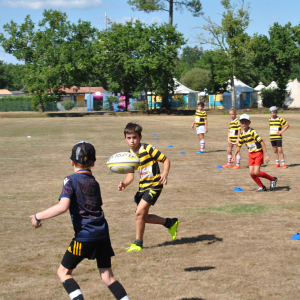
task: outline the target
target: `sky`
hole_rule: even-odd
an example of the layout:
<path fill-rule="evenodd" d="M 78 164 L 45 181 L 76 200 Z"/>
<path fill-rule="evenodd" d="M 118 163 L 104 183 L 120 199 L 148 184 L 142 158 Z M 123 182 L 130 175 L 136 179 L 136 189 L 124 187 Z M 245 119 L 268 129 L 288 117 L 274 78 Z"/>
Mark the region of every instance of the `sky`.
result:
<path fill-rule="evenodd" d="M 107 16 L 112 22 L 124 23 L 132 18 L 136 18 L 147 24 L 168 22 L 168 12 L 162 12 L 146 13 L 132 10 L 130 5 L 127 4 L 127 0 L 0 0 L 0 31 L 8 37 L 4 31 L 3 26 L 12 20 L 18 24 L 22 24 L 26 16 L 30 15 L 31 19 L 36 23 L 41 20 L 44 9 L 54 9 L 66 12 L 69 20 L 74 23 L 77 23 L 79 19 L 86 21 L 90 21 L 91 25 L 101 30 L 106 29 L 106 23 L 105 12 Z M 267 35 L 270 26 L 277 22 L 281 25 L 286 25 L 289 21 L 294 26 L 300 24 L 300 0 L 294 0 L 285 1 L 281 0 L 253 0 L 248 2 L 245 0 L 245 3 L 250 3 L 250 23 L 247 30 L 248 34 L 252 35 L 256 33 Z M 184 34 L 188 47 L 200 46 L 197 41 L 197 37 L 202 31 L 198 28 L 206 24 L 202 17 L 193 17 L 191 13 L 186 10 L 182 12 L 174 11 L 173 23 L 177 25 L 177 30 Z M 204 15 L 209 17 L 220 24 L 221 16 L 224 10 L 220 0 L 201 0 L 203 8 Z M 0 59 L 6 62 L 15 64 L 20 62 L 11 55 L 4 52 L 0 46 Z M 232 3 L 238 4 L 240 0 L 232 0 Z M 209 49 L 210 45 L 203 48 Z"/>

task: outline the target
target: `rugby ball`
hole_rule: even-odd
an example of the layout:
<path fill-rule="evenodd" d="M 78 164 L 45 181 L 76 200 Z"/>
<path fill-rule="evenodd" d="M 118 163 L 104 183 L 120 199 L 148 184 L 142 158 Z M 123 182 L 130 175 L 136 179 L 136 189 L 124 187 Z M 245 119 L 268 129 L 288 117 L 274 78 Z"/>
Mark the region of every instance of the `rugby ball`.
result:
<path fill-rule="evenodd" d="M 135 155 L 129 152 L 120 152 L 113 155 L 108 159 L 107 164 L 108 168 L 113 172 L 121 174 L 125 174 L 134 172 L 138 167 L 140 163 L 139 158 Z"/>

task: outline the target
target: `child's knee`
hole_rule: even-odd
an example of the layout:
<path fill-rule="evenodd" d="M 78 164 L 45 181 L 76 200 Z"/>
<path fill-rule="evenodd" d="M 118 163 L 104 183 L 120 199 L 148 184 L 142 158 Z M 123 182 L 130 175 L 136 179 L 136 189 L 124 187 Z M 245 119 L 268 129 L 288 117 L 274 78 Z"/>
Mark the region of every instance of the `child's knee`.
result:
<path fill-rule="evenodd" d="M 278 147 L 278 152 L 281 154 L 283 154 L 283 151 L 281 147 L 279 149 Z"/>
<path fill-rule="evenodd" d="M 135 219 L 138 220 L 146 218 L 145 217 L 145 212 L 143 211 L 136 211 L 135 214 Z"/>
<path fill-rule="evenodd" d="M 278 151 L 277 147 L 273 147 L 274 154 L 275 153 L 279 152 Z"/>

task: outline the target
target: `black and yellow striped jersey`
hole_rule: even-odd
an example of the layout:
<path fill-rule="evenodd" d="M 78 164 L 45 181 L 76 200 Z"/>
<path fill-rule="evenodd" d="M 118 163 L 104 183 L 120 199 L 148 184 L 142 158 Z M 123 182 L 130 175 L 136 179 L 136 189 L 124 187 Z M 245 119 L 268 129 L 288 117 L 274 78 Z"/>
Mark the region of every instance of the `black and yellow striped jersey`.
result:
<path fill-rule="evenodd" d="M 195 119 L 196 127 L 203 126 L 205 125 L 205 119 L 207 119 L 207 115 L 205 111 L 202 111 L 196 110 L 195 115 Z"/>
<path fill-rule="evenodd" d="M 137 169 L 140 175 L 139 191 L 142 192 L 150 189 L 161 190 L 163 187 L 163 183 L 159 182 L 160 178 L 158 175 L 160 175 L 160 171 L 159 167 L 158 162 L 164 162 L 166 158 L 164 154 L 159 151 L 153 146 L 149 144 L 141 143 L 140 149 L 136 152 L 130 151 L 139 157 L 140 161 L 140 165 Z"/>
<path fill-rule="evenodd" d="M 236 117 L 236 119 L 230 122 L 229 127 L 230 136 L 229 138 L 232 143 L 233 143 L 237 142 L 238 136 L 238 131 L 241 130 L 241 126 L 239 121 Z"/>
<path fill-rule="evenodd" d="M 275 119 L 271 118 L 269 119 L 270 131 L 270 140 L 273 141 L 281 140 L 282 138 L 282 136 L 277 134 L 282 128 L 282 126 L 284 126 L 288 125 L 288 122 L 283 119 L 284 118 L 278 117 Z"/>
<path fill-rule="evenodd" d="M 261 138 L 254 129 L 250 128 L 249 129 L 246 133 L 244 132 L 240 135 L 240 139 L 238 145 L 238 147 L 240 147 L 245 143 L 250 153 L 255 152 L 261 151 L 262 149 L 261 143 L 259 143 L 263 140 Z"/>

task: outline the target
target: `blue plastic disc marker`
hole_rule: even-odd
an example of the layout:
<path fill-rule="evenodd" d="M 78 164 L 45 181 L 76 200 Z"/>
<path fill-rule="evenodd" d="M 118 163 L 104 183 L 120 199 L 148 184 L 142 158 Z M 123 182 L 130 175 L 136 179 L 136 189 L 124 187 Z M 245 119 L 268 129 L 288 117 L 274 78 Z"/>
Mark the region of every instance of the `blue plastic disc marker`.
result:
<path fill-rule="evenodd" d="M 160 139 L 155 139 L 155 141 L 158 141 Z"/>
<path fill-rule="evenodd" d="M 185 152 L 181 152 L 178 154 L 183 155 L 185 154 Z"/>
<path fill-rule="evenodd" d="M 156 134 L 153 134 L 154 137 Z"/>
<path fill-rule="evenodd" d="M 240 192 L 244 191 L 240 188 L 236 188 L 232 191 Z"/>
<path fill-rule="evenodd" d="M 173 146 L 171 145 L 169 145 L 168 148 L 173 148 Z"/>
<path fill-rule="evenodd" d="M 220 166 L 222 165 L 218 165 L 216 168 L 220 169 L 224 167 Z"/>
<path fill-rule="evenodd" d="M 291 237 L 291 239 L 300 240 L 300 233 L 296 233 L 295 235 Z"/>

